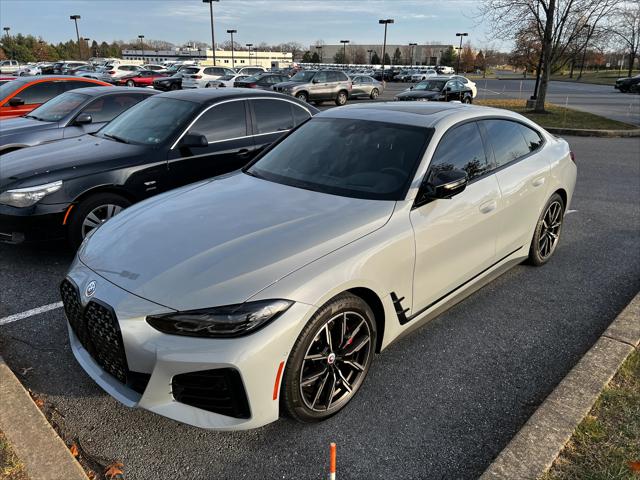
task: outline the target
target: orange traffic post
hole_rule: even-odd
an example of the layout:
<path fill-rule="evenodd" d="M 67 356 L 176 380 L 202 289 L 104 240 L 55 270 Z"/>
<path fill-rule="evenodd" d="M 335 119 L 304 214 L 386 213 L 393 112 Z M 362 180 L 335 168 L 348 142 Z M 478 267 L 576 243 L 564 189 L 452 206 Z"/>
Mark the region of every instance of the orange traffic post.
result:
<path fill-rule="evenodd" d="M 335 480 L 336 478 L 336 443 L 332 442 L 330 444 L 330 470 L 328 478 L 330 480 Z"/>

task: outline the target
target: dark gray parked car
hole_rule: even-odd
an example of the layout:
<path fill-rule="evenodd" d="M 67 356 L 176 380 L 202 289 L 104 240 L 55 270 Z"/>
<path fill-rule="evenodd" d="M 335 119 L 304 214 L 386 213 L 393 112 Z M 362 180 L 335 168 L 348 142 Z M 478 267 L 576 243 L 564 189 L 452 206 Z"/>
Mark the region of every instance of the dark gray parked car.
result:
<path fill-rule="evenodd" d="M 291 95 L 302 101 L 313 101 L 318 102 L 332 100 L 339 106 L 346 104 L 352 90 L 352 82 L 344 72 L 335 70 L 307 70 L 296 73 L 289 81 L 276 84 L 272 87 L 274 91 Z"/>
<path fill-rule="evenodd" d="M 149 89 L 125 87 L 90 87 L 70 91 L 57 96 L 34 110 L 24 117 L 2 120 L 0 131 L 0 154 L 26 147 L 33 146 L 65 138 L 70 138 L 95 132 L 118 115 L 132 106 L 158 92 Z"/>

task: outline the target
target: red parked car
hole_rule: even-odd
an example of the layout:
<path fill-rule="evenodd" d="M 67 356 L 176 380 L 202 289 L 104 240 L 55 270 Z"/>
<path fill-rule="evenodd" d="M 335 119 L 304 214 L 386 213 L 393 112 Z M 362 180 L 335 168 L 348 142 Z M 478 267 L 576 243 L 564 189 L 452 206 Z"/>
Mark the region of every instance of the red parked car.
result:
<path fill-rule="evenodd" d="M 12 76 L 6 76 L 0 75 L 0 85 L 1 85 L 17 78 L 18 77 Z"/>
<path fill-rule="evenodd" d="M 0 85 L 0 119 L 24 116 L 42 104 L 62 93 L 78 88 L 102 86 L 111 86 L 110 84 L 90 78 L 65 76 L 39 76 L 19 77 Z"/>
<path fill-rule="evenodd" d="M 116 80 L 116 85 L 136 86 L 138 87 L 153 86 L 153 80 L 162 77 L 166 77 L 166 74 L 157 72 L 152 70 L 140 70 L 124 76 Z"/>

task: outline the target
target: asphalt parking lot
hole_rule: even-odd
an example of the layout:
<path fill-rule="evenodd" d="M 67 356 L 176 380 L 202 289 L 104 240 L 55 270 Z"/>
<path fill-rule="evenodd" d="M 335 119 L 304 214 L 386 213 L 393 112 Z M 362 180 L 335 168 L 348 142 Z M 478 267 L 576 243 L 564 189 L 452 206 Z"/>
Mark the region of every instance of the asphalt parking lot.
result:
<path fill-rule="evenodd" d="M 640 288 L 640 139 L 568 138 L 578 159 L 578 184 L 560 245 L 553 260 L 543 268 L 516 267 L 418 331 L 392 345 L 375 359 L 370 375 L 358 395 L 342 413 L 321 424 L 301 425 L 286 418 L 255 431 L 229 433 L 211 432 L 186 426 L 144 411 L 125 408 L 97 387 L 76 363 L 68 345 L 64 315 L 59 308 L 0 326 L 0 353 L 24 384 L 55 408 L 57 421 L 67 438 L 79 438 L 83 447 L 91 454 L 124 462 L 127 479 L 169 478 L 322 478 L 328 464 L 328 442 L 338 443 L 338 474 L 341 479 L 395 478 L 470 479 L 478 476 Z M 59 301 L 57 288 L 73 255 L 59 247 L 24 247 L 0 244 L 0 318 Z"/>

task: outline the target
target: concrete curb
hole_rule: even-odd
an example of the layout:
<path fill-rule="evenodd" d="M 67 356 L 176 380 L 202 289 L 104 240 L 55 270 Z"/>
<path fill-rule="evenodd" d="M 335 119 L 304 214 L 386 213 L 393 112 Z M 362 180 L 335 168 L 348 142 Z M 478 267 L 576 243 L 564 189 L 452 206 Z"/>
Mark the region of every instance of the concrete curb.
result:
<path fill-rule="evenodd" d="M 591 137 L 640 137 L 640 129 L 620 130 L 608 130 L 586 129 L 559 128 L 555 127 L 544 127 L 548 132 L 557 135 L 567 135 Z"/>
<path fill-rule="evenodd" d="M 46 419 L 31 397 L 0 356 L 0 396 L 2 403 L 0 410 L 0 428 L 7 438 L 19 459 L 24 463 L 30 480 L 89 480 L 81 466 L 74 458 L 65 444 Z"/>
<path fill-rule="evenodd" d="M 612 323 L 596 343 L 558 385 L 482 475 L 479 480 L 536 480 L 547 472 L 570 438 L 578 425 L 589 412 L 602 391 L 610 381 L 626 359 L 640 345 L 640 292 L 634 298 Z"/>

